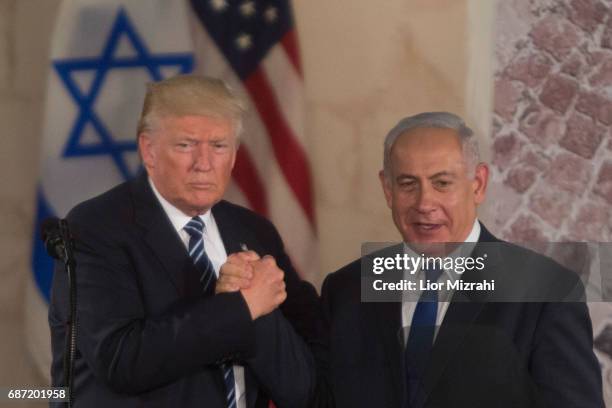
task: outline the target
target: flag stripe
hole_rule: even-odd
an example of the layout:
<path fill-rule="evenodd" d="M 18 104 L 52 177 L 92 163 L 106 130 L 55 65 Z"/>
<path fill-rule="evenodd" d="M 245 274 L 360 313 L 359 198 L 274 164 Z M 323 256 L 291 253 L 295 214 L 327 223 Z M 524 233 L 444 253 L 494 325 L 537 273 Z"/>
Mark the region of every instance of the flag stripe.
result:
<path fill-rule="evenodd" d="M 304 150 L 306 145 L 304 137 L 303 90 L 303 84 L 298 72 L 295 69 L 283 47 L 279 46 L 275 46 L 270 51 L 267 57 L 262 63 L 265 70 L 266 77 L 272 89 L 279 108 L 286 119 L 294 135 Z"/>
<path fill-rule="evenodd" d="M 266 80 L 263 92 L 244 82 L 226 58 L 226 53 L 234 52 L 226 47 L 234 47 L 235 43 L 213 40 L 209 29 L 204 26 L 205 21 L 193 12 L 190 20 L 196 51 L 196 69 L 203 74 L 223 79 L 249 104 L 249 111 L 244 120 L 245 132 L 231 183 L 225 196 L 231 201 L 245 205 L 269 218 L 278 229 L 285 243 L 286 250 L 298 272 L 305 278 L 316 278 L 318 273 L 317 262 L 317 246 L 309 169 L 305 150 L 308 145 L 305 139 L 303 109 L 304 88 L 297 44 L 298 37 L 292 27 L 284 32 L 274 44 L 259 44 L 260 40 L 267 41 L 268 31 L 262 28 L 270 22 L 260 21 L 256 31 L 260 34 L 253 37 L 253 48 L 267 47 L 268 53 L 256 62 L 252 60 L 248 50 L 243 50 L 243 61 L 250 60 L 258 65 L 260 78 Z M 229 35 L 236 35 L 241 32 L 250 33 L 251 28 L 245 26 L 236 4 L 230 3 L 224 13 L 230 11 L 238 17 L 232 24 L 225 24 Z M 282 156 L 288 161 L 295 162 L 293 153 L 294 147 L 299 153 L 298 161 L 307 165 L 297 173 L 296 181 L 287 176 L 287 166 L 285 161 L 278 161 L 278 151 L 283 152 Z M 281 137 L 275 119 L 266 118 L 271 113 L 282 119 Z M 312 215 L 308 218 L 303 201 L 305 197 L 309 201 Z M 295 189 L 302 189 L 307 186 L 305 193 L 296 194 Z M 299 178 L 302 171 L 308 172 L 308 178 Z M 250 160 L 246 163 L 240 158 L 246 154 Z M 287 17 L 286 13 L 280 13 L 282 19 Z M 250 85 L 257 85 L 255 78 Z M 270 129 L 277 129 L 271 134 Z"/>
<path fill-rule="evenodd" d="M 268 207 L 264 184 L 261 181 L 257 171 L 246 146 L 242 145 L 238 150 L 233 174 L 233 178 L 236 183 L 243 192 L 247 199 L 253 210 L 262 215 L 269 216 Z"/>
<path fill-rule="evenodd" d="M 303 150 L 296 141 L 277 105 L 274 95 L 262 69 L 258 67 L 244 82 L 245 86 L 252 98 L 271 139 L 274 154 L 286 179 L 297 198 L 305 214 L 314 227 L 314 210 L 312 200 L 310 169 Z"/>
<path fill-rule="evenodd" d="M 296 71 L 299 73 L 300 77 L 303 77 L 301 62 L 299 54 L 299 49 L 297 40 L 295 32 L 295 28 L 287 32 L 282 39 L 281 42 L 282 45 L 289 57 Z"/>

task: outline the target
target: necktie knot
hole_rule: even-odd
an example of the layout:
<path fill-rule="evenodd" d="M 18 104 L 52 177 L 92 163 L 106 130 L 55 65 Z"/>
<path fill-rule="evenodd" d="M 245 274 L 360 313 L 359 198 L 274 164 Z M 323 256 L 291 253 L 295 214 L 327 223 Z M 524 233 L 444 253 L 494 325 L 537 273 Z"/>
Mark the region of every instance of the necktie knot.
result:
<path fill-rule="evenodd" d="M 196 216 L 195 216 L 185 225 L 184 229 L 190 236 L 191 237 L 199 238 L 202 236 L 204 229 L 204 224 L 200 217 Z"/>

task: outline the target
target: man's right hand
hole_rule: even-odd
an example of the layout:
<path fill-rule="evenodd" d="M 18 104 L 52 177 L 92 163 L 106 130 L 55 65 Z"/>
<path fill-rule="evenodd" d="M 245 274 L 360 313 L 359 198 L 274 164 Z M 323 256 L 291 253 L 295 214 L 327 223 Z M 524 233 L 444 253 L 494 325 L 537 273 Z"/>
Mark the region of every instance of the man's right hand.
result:
<path fill-rule="evenodd" d="M 266 255 L 261 259 L 250 263 L 253 268 L 253 276 L 249 287 L 240 290 L 246 301 L 253 320 L 258 318 L 271 312 L 284 302 L 287 297 L 284 279 L 284 272 L 276 265 L 276 261 L 272 256 Z"/>
<path fill-rule="evenodd" d="M 260 259 L 259 255 L 253 251 L 243 251 L 229 255 L 226 262 L 221 266 L 218 278 L 216 282 L 215 293 L 232 292 L 247 288 L 250 286 L 253 273 L 253 268 L 251 263 Z"/>

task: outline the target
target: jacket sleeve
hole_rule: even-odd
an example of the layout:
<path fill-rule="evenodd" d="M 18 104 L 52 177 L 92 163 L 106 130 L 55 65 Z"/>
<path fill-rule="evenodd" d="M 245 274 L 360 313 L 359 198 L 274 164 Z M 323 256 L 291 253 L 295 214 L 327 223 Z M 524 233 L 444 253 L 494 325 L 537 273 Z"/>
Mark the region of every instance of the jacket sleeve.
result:
<path fill-rule="evenodd" d="M 311 346 L 315 359 L 317 378 L 315 395 L 311 404 L 313 408 L 335 408 L 335 403 L 331 384 L 330 351 L 329 338 L 332 310 L 331 312 L 332 304 L 330 287 L 331 275 L 328 275 L 322 285 L 320 307 L 321 323 L 320 336 Z"/>
<path fill-rule="evenodd" d="M 272 400 L 278 408 L 307 408 L 314 393 L 315 383 L 315 366 L 313 357 L 307 345 L 288 322 L 280 311 L 276 310 L 271 313 L 261 317 L 255 321 L 255 340 L 256 344 L 254 356 L 246 361 L 264 391 Z"/>
<path fill-rule="evenodd" d="M 161 313 L 151 314 L 145 310 L 144 296 L 131 259 L 126 248 L 119 244 L 112 233 L 99 226 L 95 228 L 79 221 L 70 223 L 79 238 L 75 241 L 78 307 L 77 344 L 79 354 L 99 378 L 116 392 L 128 394 L 135 394 L 152 389 L 194 372 L 209 364 L 217 364 L 229 358 L 246 357 L 252 354 L 254 347 L 254 327 L 245 300 L 239 292 L 177 301 Z M 56 270 L 53 286 L 50 320 L 52 325 L 67 322 L 68 298 L 68 286 L 65 272 Z"/>
<path fill-rule="evenodd" d="M 274 402 L 278 408 L 308 407 L 315 391 L 316 383 L 316 373 L 314 359 L 310 348 L 320 337 L 320 329 L 319 298 L 313 286 L 299 277 L 284 249 L 281 237 L 272 224 L 266 221 L 256 228 L 260 233 L 260 245 L 265 249 L 260 255 L 269 254 L 275 257 L 278 267 L 284 271 L 287 294 L 287 298 L 280 308 L 269 314 L 260 318 L 255 321 L 255 341 L 256 345 L 254 357 L 247 362 L 261 385 Z"/>
<path fill-rule="evenodd" d="M 593 350 L 592 328 L 586 304 L 581 302 L 544 303 L 539 322 L 535 345 L 531 360 L 531 372 L 534 380 L 538 385 L 546 406 L 558 408 L 601 408 L 605 406 L 603 400 L 601 371 Z"/>

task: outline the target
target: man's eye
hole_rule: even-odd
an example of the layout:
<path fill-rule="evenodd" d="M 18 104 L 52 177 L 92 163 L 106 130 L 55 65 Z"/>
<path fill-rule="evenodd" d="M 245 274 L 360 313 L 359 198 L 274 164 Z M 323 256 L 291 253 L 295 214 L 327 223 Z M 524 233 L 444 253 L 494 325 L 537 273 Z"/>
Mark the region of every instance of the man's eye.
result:
<path fill-rule="evenodd" d="M 442 188 L 448 187 L 452 184 L 451 183 L 450 181 L 442 180 L 438 180 L 434 182 L 435 186 Z"/>
<path fill-rule="evenodd" d="M 193 145 L 193 143 L 189 142 L 179 142 L 175 144 L 176 148 L 180 150 L 189 150 Z"/>
<path fill-rule="evenodd" d="M 398 183 L 401 188 L 407 188 L 405 189 L 411 188 L 415 188 L 413 187 L 417 184 L 413 181 L 401 181 Z"/>

